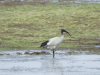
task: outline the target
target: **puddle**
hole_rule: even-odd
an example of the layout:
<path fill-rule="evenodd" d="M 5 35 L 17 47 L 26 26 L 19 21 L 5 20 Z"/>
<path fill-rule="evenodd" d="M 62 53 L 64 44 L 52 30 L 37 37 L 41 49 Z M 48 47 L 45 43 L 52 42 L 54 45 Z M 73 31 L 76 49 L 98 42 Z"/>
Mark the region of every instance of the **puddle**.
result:
<path fill-rule="evenodd" d="M 100 47 L 100 45 L 96 45 L 95 47 Z"/>
<path fill-rule="evenodd" d="M 50 50 L 43 50 L 45 51 L 50 53 L 51 54 L 43 55 L 27 55 L 23 53 L 28 52 L 30 53 L 35 52 L 39 52 L 42 50 L 25 50 L 21 51 L 0 51 L 0 53 L 3 53 L 4 55 L 0 55 L 0 75 L 67 75 L 65 74 L 70 75 L 100 75 L 100 55 L 88 55 L 84 52 L 89 52 L 87 51 L 82 51 L 81 50 L 81 54 L 73 55 L 75 54 L 70 55 L 66 53 L 70 52 L 70 50 L 59 50 L 55 52 L 55 57 L 53 60 L 52 51 Z M 19 52 L 23 54 L 22 55 L 18 55 L 15 53 Z M 80 51 L 75 51 L 79 53 L 80 53 Z M 10 55 L 5 55 L 7 54 L 8 54 Z"/>

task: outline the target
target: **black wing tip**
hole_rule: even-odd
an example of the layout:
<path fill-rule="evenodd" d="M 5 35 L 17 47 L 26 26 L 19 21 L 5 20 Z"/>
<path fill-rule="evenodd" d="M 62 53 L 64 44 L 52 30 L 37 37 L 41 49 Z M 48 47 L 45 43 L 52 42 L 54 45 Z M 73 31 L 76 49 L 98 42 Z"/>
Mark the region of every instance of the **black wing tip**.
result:
<path fill-rule="evenodd" d="M 44 46 L 46 46 L 49 41 L 46 41 L 41 44 L 40 48 L 44 48 Z"/>

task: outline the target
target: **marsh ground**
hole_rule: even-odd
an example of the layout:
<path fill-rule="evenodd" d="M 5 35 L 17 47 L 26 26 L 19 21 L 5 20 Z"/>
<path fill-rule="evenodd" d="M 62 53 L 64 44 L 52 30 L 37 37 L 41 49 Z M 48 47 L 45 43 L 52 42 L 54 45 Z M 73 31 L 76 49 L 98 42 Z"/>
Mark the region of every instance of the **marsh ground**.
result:
<path fill-rule="evenodd" d="M 90 4 L 84 4 L 86 3 L 80 4 L 73 4 L 71 3 L 62 5 L 56 4 L 50 4 L 48 3 L 44 5 L 43 4 L 37 5 L 29 5 L 17 6 L 19 5 L 13 6 L 0 6 L 0 49 L 9 50 L 17 49 L 20 50 L 27 50 L 36 49 L 40 49 L 39 47 L 42 42 L 47 40 L 51 38 L 56 36 L 60 36 L 60 29 L 64 29 L 68 31 L 72 35 L 71 37 L 66 34 L 65 33 L 65 37 L 63 41 L 58 48 L 68 49 L 69 48 L 83 49 L 83 50 L 87 49 L 94 50 L 100 50 L 97 46 L 95 49 L 94 45 L 99 45 L 100 43 L 100 4 L 94 4 L 96 3 Z"/>
<path fill-rule="evenodd" d="M 43 4 L 37 5 L 25 5 L 21 6 L 15 5 L 10 6 L 8 5 L 4 6 L 0 6 L 0 75 L 25 75 L 29 74 L 31 75 L 35 74 L 40 75 L 68 75 L 100 75 L 100 64 L 99 66 L 100 60 L 100 4 L 66 4 L 62 5 L 56 4 L 50 4 L 48 3 L 44 5 Z M 60 45 L 55 52 L 55 58 L 53 58 L 51 50 L 44 50 L 42 51 L 39 47 L 42 42 L 56 36 L 60 36 L 60 29 L 64 29 L 70 32 L 71 36 L 71 37 L 66 34 L 65 33 L 65 37 L 63 41 Z"/>

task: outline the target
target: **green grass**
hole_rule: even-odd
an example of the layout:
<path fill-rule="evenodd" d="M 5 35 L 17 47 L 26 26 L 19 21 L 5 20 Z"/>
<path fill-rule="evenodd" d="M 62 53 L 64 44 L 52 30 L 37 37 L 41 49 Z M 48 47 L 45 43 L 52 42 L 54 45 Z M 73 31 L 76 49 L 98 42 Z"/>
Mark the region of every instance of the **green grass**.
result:
<path fill-rule="evenodd" d="M 32 5 L 18 6 L 0 6 L 0 49 L 6 49 L 6 50 L 15 48 L 22 49 L 41 49 L 39 48 L 38 48 L 42 42 L 47 40 L 51 38 L 56 36 L 60 36 L 60 29 L 64 29 L 68 31 L 72 36 L 71 37 L 66 34 L 65 35 L 64 41 L 62 43 L 59 47 L 72 48 L 88 48 L 88 44 L 93 43 L 99 43 L 100 41 L 100 39 L 92 40 L 98 37 L 100 37 L 100 4 L 81 4 L 75 5 L 71 4 L 61 5 L 63 6 L 56 4 L 48 4 L 44 5 L 40 5 L 36 6 Z M 80 39 L 81 38 L 92 39 L 90 40 L 88 40 Z"/>

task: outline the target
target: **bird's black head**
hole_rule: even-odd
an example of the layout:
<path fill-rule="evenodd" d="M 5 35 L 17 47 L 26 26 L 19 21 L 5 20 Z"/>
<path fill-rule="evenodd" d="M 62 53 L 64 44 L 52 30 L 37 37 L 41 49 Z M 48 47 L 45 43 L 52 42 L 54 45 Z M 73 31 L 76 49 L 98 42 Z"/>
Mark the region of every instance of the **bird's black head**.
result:
<path fill-rule="evenodd" d="M 62 35 L 64 31 L 65 32 L 67 33 L 71 36 L 69 33 L 70 32 L 65 31 L 67 30 L 61 29 L 61 33 Z"/>

